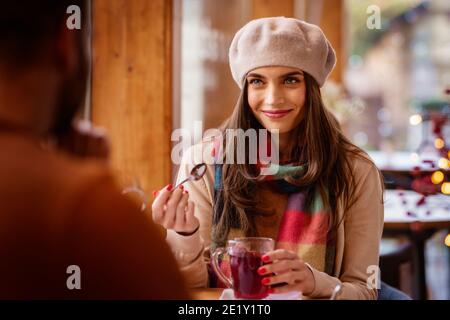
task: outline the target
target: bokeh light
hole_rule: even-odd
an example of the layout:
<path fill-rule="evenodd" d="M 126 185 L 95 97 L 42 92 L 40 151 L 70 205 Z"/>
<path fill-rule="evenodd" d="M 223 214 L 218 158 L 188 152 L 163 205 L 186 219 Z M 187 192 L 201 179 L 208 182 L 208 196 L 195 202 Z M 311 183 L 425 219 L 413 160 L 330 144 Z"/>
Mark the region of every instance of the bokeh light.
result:
<path fill-rule="evenodd" d="M 439 167 L 442 169 L 448 169 L 450 167 L 449 160 L 445 158 L 440 158 L 439 162 L 438 163 Z"/>
<path fill-rule="evenodd" d="M 450 247 L 450 234 L 448 234 L 445 238 L 444 242 L 447 247 Z"/>
<path fill-rule="evenodd" d="M 441 189 L 442 193 L 448 195 L 450 195 L 450 183 L 448 182 L 446 182 L 442 184 Z"/>
<path fill-rule="evenodd" d="M 437 171 L 432 174 L 431 179 L 434 185 L 435 184 L 440 184 L 444 179 L 444 175 L 441 171 Z"/>
<path fill-rule="evenodd" d="M 409 120 L 411 125 L 417 125 L 421 123 L 422 123 L 422 116 L 418 114 L 414 114 L 416 115 L 412 115 Z"/>
<path fill-rule="evenodd" d="M 441 149 L 444 148 L 445 144 L 444 140 L 440 138 L 436 138 L 438 139 L 435 139 L 435 146 L 437 149 Z"/>

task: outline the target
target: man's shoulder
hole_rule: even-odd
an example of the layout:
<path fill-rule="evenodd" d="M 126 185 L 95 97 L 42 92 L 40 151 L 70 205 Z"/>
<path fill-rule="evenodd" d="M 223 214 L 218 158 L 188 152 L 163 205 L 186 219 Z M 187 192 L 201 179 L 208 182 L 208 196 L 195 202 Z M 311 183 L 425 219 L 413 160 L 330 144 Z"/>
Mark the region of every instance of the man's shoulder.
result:
<path fill-rule="evenodd" d="M 84 185 L 88 185 L 100 180 L 109 179 L 113 176 L 106 162 L 92 158 L 82 158 L 62 152 L 53 152 L 45 155 L 40 159 L 41 165 L 43 168 L 43 175 L 40 179 L 44 180 L 45 176 L 54 177 L 49 180 L 65 189 L 70 188 L 80 188 Z"/>
<path fill-rule="evenodd" d="M 3 196 L 7 197 L 19 194 L 26 195 L 29 202 L 35 203 L 35 207 L 50 210 L 60 208 L 73 198 L 91 188 L 102 181 L 113 180 L 111 172 L 104 162 L 96 160 L 78 158 L 67 153 L 40 147 L 30 143 L 17 141 L 16 143 L 5 143 L 3 152 L 0 158 L 0 172 L 2 176 L 0 187 Z M 4 200 L 14 206 L 14 199 Z"/>

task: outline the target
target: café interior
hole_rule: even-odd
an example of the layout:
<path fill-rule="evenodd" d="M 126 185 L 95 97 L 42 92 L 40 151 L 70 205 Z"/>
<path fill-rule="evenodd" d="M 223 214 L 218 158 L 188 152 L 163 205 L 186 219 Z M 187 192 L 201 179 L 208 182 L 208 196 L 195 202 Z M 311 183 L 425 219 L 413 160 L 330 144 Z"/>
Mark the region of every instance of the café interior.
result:
<path fill-rule="evenodd" d="M 175 129 L 182 129 L 189 143 L 197 143 L 207 129 L 216 128 L 232 113 L 239 91 L 229 70 L 228 49 L 235 33 L 251 19 L 280 16 L 297 18 L 320 27 L 334 48 L 337 58 L 335 67 L 321 89 L 324 104 L 338 120 L 347 138 L 370 155 L 384 177 L 384 227 L 380 247 L 381 280 L 416 300 L 450 300 L 450 58 L 450 2 L 445 0 L 201 0 L 91 0 L 82 14 L 86 48 L 89 59 L 88 84 L 82 109 L 76 117 L 105 130 L 110 145 L 109 164 L 125 196 L 129 196 L 151 215 L 152 192 L 176 181 L 178 166 L 171 158 L 179 137 L 174 136 Z M 193 291 L 194 298 L 218 298 L 218 292 Z"/>

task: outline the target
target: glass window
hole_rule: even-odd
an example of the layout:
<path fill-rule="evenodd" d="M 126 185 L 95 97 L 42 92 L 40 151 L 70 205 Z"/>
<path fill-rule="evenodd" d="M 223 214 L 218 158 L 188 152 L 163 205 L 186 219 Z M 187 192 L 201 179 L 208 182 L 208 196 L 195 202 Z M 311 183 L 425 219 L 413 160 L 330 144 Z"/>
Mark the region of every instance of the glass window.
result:
<path fill-rule="evenodd" d="M 402 151 L 417 158 L 417 152 L 434 152 L 437 156 L 435 145 L 437 137 L 433 132 L 437 124 L 431 120 L 436 116 L 448 117 L 448 98 L 444 93 L 450 85 L 450 6 L 450 2 L 446 1 L 433 0 L 426 2 L 414 0 L 399 0 L 393 1 L 375 0 L 347 0 L 346 4 L 349 20 L 348 57 L 345 75 L 345 86 L 350 97 L 345 106 L 344 121 L 347 134 L 355 143 L 368 150 L 378 150 L 387 153 Z M 444 125 L 441 130 L 444 137 L 450 137 L 450 126 Z M 379 12 L 379 27 L 373 22 Z"/>
<path fill-rule="evenodd" d="M 250 1 L 234 0 L 221 1 L 209 0 L 178 0 L 177 6 L 181 13 L 180 24 L 180 40 L 181 44 L 180 69 L 180 75 L 175 75 L 175 80 L 181 83 L 179 91 L 180 99 L 179 105 L 174 107 L 180 110 L 178 127 L 184 128 L 193 131 L 194 121 L 203 121 L 203 130 L 219 126 L 231 112 L 236 102 L 239 91 L 231 76 L 228 63 L 228 48 L 235 33 L 243 24 L 249 20 L 250 12 Z M 201 137 L 195 137 L 196 141 Z"/>

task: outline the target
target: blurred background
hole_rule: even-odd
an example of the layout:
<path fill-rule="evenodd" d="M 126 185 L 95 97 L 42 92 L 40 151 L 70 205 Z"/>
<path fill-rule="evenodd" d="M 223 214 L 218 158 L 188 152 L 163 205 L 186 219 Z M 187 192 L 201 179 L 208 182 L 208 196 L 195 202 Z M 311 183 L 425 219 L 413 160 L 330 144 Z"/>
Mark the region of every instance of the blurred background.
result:
<path fill-rule="evenodd" d="M 337 116 L 345 133 L 355 144 L 368 151 L 386 178 L 385 228 L 381 261 L 383 279 L 418 299 L 450 299 L 450 161 L 450 106 L 450 0 L 236 0 L 93 0 L 88 17 L 91 21 L 92 81 L 85 117 L 109 130 L 113 147 L 112 163 L 125 183 L 132 181 L 147 193 L 173 181 L 177 168 L 171 161 L 171 149 L 177 141 L 171 142 L 172 130 L 182 127 L 192 133 L 190 144 L 199 141 L 200 135 L 194 135 L 196 122 L 201 121 L 203 130 L 216 127 L 230 115 L 239 93 L 230 73 L 228 63 L 228 48 L 236 31 L 251 19 L 269 16 L 295 17 L 320 26 L 336 50 L 339 62 L 322 90 L 326 106 Z"/>

